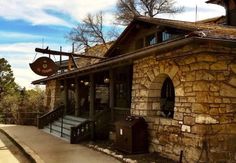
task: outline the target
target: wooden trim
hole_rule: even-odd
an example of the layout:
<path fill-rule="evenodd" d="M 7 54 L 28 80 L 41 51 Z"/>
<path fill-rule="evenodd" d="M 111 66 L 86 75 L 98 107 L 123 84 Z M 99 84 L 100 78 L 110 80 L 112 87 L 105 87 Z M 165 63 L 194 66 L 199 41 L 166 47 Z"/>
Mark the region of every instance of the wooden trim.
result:
<path fill-rule="evenodd" d="M 127 111 L 132 109 L 129 108 L 123 108 L 119 107 L 115 107 L 112 109 L 116 110 Z"/>
<path fill-rule="evenodd" d="M 60 55 L 69 56 L 79 57 L 86 58 L 90 58 L 99 59 L 103 59 L 106 57 L 101 57 L 88 55 L 78 54 L 74 53 L 64 52 L 52 50 L 47 49 L 35 48 L 35 52 L 43 53 L 44 54 L 49 54 L 58 55 L 62 56 Z"/>
<path fill-rule="evenodd" d="M 65 104 L 64 113 L 66 114 L 67 113 L 68 105 L 68 83 L 66 79 L 64 81 L 64 106 Z"/>
<path fill-rule="evenodd" d="M 75 78 L 75 115 L 78 116 L 79 116 L 79 95 L 78 97 L 79 91 L 79 83 L 77 78 Z"/>
<path fill-rule="evenodd" d="M 110 83 L 109 84 L 109 106 L 111 110 L 111 120 L 113 123 L 114 119 L 114 109 L 113 111 L 114 105 L 114 71 L 112 68 L 109 72 Z"/>
<path fill-rule="evenodd" d="M 128 62 L 130 64 L 131 64 L 133 60 L 139 59 L 145 57 L 155 54 L 159 56 L 163 53 L 177 47 L 187 45 L 185 44 L 191 45 L 195 44 L 198 42 L 207 44 L 208 43 L 220 43 L 225 46 L 233 48 L 236 44 L 236 41 L 232 40 L 217 39 L 209 38 L 189 37 L 191 38 L 181 38 L 177 40 L 172 40 L 168 41 L 141 49 L 130 53 L 128 53 L 112 58 L 101 61 L 99 63 L 95 64 L 75 70 L 67 73 L 56 75 L 38 80 L 32 82 L 32 84 L 39 84 L 46 81 L 61 78 L 65 78 L 68 76 L 76 75 L 76 73 L 81 76 L 84 75 L 91 73 L 97 72 L 102 70 L 106 70 L 112 67 L 119 65 L 123 65 Z M 215 53 L 219 53 L 219 49 L 215 50 Z M 234 54 L 236 53 L 234 50 L 230 53 Z"/>

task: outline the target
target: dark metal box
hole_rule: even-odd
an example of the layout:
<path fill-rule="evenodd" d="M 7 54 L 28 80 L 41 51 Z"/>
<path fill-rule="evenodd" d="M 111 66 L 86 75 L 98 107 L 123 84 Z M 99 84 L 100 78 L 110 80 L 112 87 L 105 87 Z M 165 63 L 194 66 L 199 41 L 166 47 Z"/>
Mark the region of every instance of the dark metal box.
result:
<path fill-rule="evenodd" d="M 147 126 L 147 125 L 144 119 L 141 117 L 128 116 L 125 120 L 120 121 L 116 123 L 116 140 L 115 145 L 118 150 L 128 153 L 145 153 L 148 151 Z"/>

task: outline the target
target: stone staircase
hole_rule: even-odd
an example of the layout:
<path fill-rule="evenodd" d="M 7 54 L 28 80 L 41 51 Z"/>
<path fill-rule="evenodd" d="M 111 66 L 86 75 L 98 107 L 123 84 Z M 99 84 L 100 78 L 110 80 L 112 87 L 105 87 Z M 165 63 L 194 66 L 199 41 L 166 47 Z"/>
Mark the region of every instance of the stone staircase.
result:
<path fill-rule="evenodd" d="M 86 121 L 87 119 L 79 117 L 76 117 L 67 115 L 62 118 L 58 118 L 60 119 L 54 121 L 54 122 L 49 124 L 45 126 L 44 127 L 42 130 L 53 135 L 61 138 L 67 141 L 70 141 L 71 127 L 74 127 L 79 125 Z"/>

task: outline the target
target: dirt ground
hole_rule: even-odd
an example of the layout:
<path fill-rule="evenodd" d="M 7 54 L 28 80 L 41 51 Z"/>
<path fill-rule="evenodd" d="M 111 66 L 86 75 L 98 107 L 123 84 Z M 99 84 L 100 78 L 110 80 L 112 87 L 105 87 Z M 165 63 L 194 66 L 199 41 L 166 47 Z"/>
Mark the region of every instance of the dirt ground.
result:
<path fill-rule="evenodd" d="M 17 146 L 10 140 L 7 136 L 0 132 L 0 163 L 29 163 L 31 162 Z"/>

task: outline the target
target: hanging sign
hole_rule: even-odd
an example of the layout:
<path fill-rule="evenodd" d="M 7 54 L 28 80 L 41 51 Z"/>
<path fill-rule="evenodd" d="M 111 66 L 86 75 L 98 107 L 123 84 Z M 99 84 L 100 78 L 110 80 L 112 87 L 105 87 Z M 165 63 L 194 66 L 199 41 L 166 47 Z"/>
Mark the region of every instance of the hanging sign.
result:
<path fill-rule="evenodd" d="M 39 58 L 33 62 L 34 63 L 29 64 L 31 69 L 32 69 L 33 72 L 41 76 L 49 76 L 55 74 L 59 68 L 54 62 L 53 60 L 47 57 L 41 57 Z"/>

